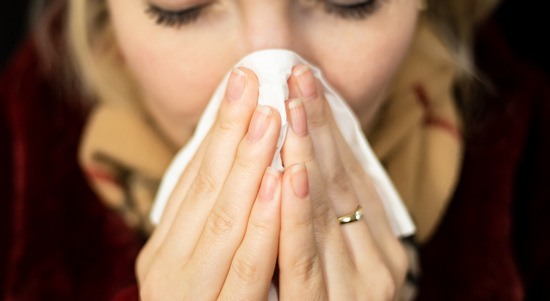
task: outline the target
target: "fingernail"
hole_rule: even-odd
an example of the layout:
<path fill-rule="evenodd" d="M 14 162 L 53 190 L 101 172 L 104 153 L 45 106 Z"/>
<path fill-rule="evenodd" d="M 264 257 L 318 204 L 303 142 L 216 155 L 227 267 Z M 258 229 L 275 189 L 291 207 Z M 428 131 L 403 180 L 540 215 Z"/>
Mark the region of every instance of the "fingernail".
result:
<path fill-rule="evenodd" d="M 259 200 L 264 202 L 268 202 L 273 200 L 277 186 L 277 181 L 279 177 L 279 172 L 275 169 L 271 167 L 268 167 L 265 173 L 260 187 L 259 196 Z"/>
<path fill-rule="evenodd" d="M 305 165 L 301 163 L 291 167 L 291 177 L 292 187 L 295 195 L 300 198 L 306 198 L 309 192 L 307 172 Z"/>
<path fill-rule="evenodd" d="M 243 94 L 246 84 L 247 74 L 239 69 L 234 68 L 231 73 L 226 93 L 226 98 L 229 102 L 233 102 L 239 100 Z"/>
<path fill-rule="evenodd" d="M 260 140 L 264 135 L 267 129 L 269 123 L 269 119 L 273 112 L 268 106 L 258 105 L 256 110 L 252 118 L 249 126 L 248 137 L 250 141 L 254 142 Z"/>
<path fill-rule="evenodd" d="M 308 131 L 307 125 L 305 108 L 302 100 L 299 98 L 293 100 L 288 103 L 288 108 L 290 117 L 291 125 L 295 133 L 300 137 L 304 137 L 307 135 Z"/>
<path fill-rule="evenodd" d="M 317 90 L 316 86 L 315 79 L 311 70 L 308 65 L 299 65 L 294 71 L 293 73 L 298 83 L 298 86 L 303 97 L 308 100 L 312 100 L 317 98 Z"/>

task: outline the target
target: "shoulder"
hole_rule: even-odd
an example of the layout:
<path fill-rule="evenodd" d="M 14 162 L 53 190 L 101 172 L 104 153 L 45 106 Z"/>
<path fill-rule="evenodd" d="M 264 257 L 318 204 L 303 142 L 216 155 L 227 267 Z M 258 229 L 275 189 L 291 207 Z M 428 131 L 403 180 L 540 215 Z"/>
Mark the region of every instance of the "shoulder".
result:
<path fill-rule="evenodd" d="M 51 298 L 64 298 L 79 299 L 85 294 L 92 299 L 105 300 L 122 288 L 135 282 L 133 265 L 142 241 L 131 229 L 127 228 L 118 214 L 107 209 L 89 187 L 77 161 L 77 151 L 82 130 L 87 118 L 87 111 L 71 98 L 61 93 L 41 64 L 35 46 L 30 42 L 22 47 L 0 80 L 0 186 L 3 191 L 0 204 L 0 236 L 4 238 L 0 244 L 0 283 L 4 295 L 16 299 L 31 297 L 40 299 L 47 295 Z"/>
<path fill-rule="evenodd" d="M 445 299 L 449 300 L 494 298 L 512 300 L 520 300 L 533 294 L 530 284 L 548 284 L 548 279 L 536 279 L 536 275 L 543 275 L 541 267 L 550 266 L 550 243 L 545 238 L 550 230 L 549 211 L 550 188 L 548 184 L 550 127 L 550 85 L 546 76 L 534 67 L 518 58 L 510 49 L 498 29 L 489 22 L 480 30 L 477 41 L 476 60 L 487 87 L 478 94 L 470 112 L 469 121 L 473 126 L 465 139 L 464 161 L 458 187 L 448 210 L 433 239 L 421 248 L 421 256 L 423 275 L 420 292 L 420 299 Z M 537 248 L 546 252 L 536 252 Z"/>

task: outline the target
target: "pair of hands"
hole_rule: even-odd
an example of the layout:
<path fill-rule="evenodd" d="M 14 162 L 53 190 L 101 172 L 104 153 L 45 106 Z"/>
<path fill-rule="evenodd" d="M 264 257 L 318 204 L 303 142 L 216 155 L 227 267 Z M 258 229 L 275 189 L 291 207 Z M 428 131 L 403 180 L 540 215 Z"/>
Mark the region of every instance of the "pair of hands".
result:
<path fill-rule="evenodd" d="M 355 158 L 337 127 L 321 88 L 307 65 L 297 65 L 288 81 L 290 97 L 286 104 L 290 127 L 281 153 L 285 169 L 284 174 L 268 167 L 273 159 L 282 121 L 276 110 L 258 104 L 258 80 L 251 70 L 242 67 L 233 71 L 215 124 L 181 177 L 167 205 L 161 221 L 138 257 L 136 268 L 142 300 L 265 300 L 278 262 L 279 297 L 284 300 L 390 300 L 395 298 L 404 281 L 407 268 L 407 259 L 403 248 L 391 230 L 382 204 L 370 179 Z M 359 204 L 363 207 L 363 220 L 340 226 L 336 218 L 356 209 Z"/>

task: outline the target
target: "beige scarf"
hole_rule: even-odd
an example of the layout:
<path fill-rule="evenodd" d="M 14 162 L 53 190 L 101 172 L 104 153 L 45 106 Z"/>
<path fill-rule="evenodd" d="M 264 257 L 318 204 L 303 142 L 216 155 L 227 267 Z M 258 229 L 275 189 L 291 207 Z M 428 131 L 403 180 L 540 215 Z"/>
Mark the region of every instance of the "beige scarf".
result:
<path fill-rule="evenodd" d="M 455 68 L 447 51 L 427 26 L 420 23 L 410 52 L 394 84 L 393 92 L 386 105 L 379 114 L 376 121 L 367 134 L 371 145 L 388 172 L 417 225 L 417 240 L 423 243 L 432 235 L 443 215 L 455 188 L 459 174 L 462 154 L 462 141 L 459 118 L 452 94 L 452 86 Z M 176 151 L 166 143 L 144 115 L 129 109 L 104 104 L 97 107 L 90 117 L 82 139 L 80 150 L 80 162 L 93 187 L 108 206 L 119 212 L 130 226 L 147 234 L 152 230 L 148 216 L 160 180 Z"/>

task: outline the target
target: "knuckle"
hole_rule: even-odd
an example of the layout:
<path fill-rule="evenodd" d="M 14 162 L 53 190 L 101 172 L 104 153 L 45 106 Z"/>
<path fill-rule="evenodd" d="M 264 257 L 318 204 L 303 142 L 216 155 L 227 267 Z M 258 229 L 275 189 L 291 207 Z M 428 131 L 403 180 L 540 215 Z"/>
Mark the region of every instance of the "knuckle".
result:
<path fill-rule="evenodd" d="M 302 163 L 303 161 L 306 166 L 307 171 L 308 169 L 308 179 L 310 175 L 311 174 L 313 170 L 317 170 L 319 168 L 319 164 L 317 162 L 317 157 L 315 157 L 315 151 L 313 148 L 313 144 L 309 143 L 307 144 L 306 144 L 303 150 L 304 152 L 302 155 Z"/>
<path fill-rule="evenodd" d="M 306 251 L 303 256 L 299 256 L 293 257 L 293 259 L 290 263 L 293 268 L 293 272 L 297 277 L 302 278 L 305 282 L 309 282 L 308 280 L 312 279 L 316 274 L 320 272 L 319 268 L 320 268 L 317 260 L 316 253 L 312 251 Z"/>
<path fill-rule="evenodd" d="M 223 208 L 216 204 L 212 210 L 207 224 L 208 229 L 217 237 L 227 237 L 235 230 L 237 226 L 236 219 L 230 211 Z"/>
<path fill-rule="evenodd" d="M 309 229 L 313 229 L 313 220 L 310 216 L 307 218 L 296 218 L 285 221 L 285 229 L 292 231 L 296 229 L 304 229 L 302 228 Z"/>
<path fill-rule="evenodd" d="M 249 222 L 249 226 L 254 229 L 257 234 L 262 237 L 266 237 L 268 233 L 273 232 L 273 227 L 271 221 L 265 219 L 251 218 Z"/>
<path fill-rule="evenodd" d="M 236 256 L 233 263 L 233 267 L 236 277 L 241 281 L 245 283 L 253 283 L 259 278 L 259 274 L 258 265 L 252 260 L 253 256 Z"/>
<path fill-rule="evenodd" d="M 322 290 L 316 289 L 314 290 L 312 290 L 311 296 L 304 300 L 319 301 L 324 301 L 328 300 L 326 290 Z M 360 300 L 357 298 L 353 299 L 350 300 Z"/>
<path fill-rule="evenodd" d="M 376 277 L 377 277 L 379 283 L 380 284 L 376 286 L 377 290 L 376 289 L 377 300 L 393 300 L 396 294 L 396 284 L 393 278 L 389 269 L 385 266 L 379 270 Z"/>
<path fill-rule="evenodd" d="M 365 172 L 362 165 L 360 164 L 353 158 L 355 160 L 352 160 L 348 158 L 346 158 L 347 162 L 346 166 L 348 169 L 349 174 L 354 175 L 352 176 L 362 178 L 365 176 Z"/>
<path fill-rule="evenodd" d="M 318 164 L 314 149 L 312 143 L 308 143 L 306 146 L 305 151 L 304 158 L 303 156 L 303 161 L 306 166 L 308 171 L 309 171 L 315 168 L 311 168 L 314 166 L 318 167 Z"/>
<path fill-rule="evenodd" d="M 208 173 L 202 169 L 201 169 L 198 174 L 194 184 L 193 187 L 194 193 L 200 195 L 210 195 L 214 194 L 217 190 L 217 186 L 215 178 L 209 173 Z"/>
<path fill-rule="evenodd" d="M 323 111 L 323 107 L 320 105 L 314 105 L 310 107 L 309 113 L 307 117 L 308 125 L 309 125 L 313 128 L 316 128 L 321 127 L 326 125 L 328 121 Z M 315 102 L 318 103 L 320 102 Z"/>
<path fill-rule="evenodd" d="M 243 170 L 248 170 L 253 169 L 256 165 L 256 163 L 251 154 L 247 154 L 241 150 L 240 150 L 235 160 L 235 165 L 238 169 Z"/>
<path fill-rule="evenodd" d="M 336 219 L 333 218 L 332 209 L 329 203 L 329 199 L 324 201 L 316 202 L 314 208 L 313 212 L 313 216 L 315 223 L 316 227 L 320 229 L 326 229 L 330 227 Z"/>
<path fill-rule="evenodd" d="M 218 128 L 221 132 L 225 133 L 226 132 L 230 132 L 239 127 L 239 120 L 241 120 L 241 118 L 225 118 L 221 117 L 218 121 Z"/>
<path fill-rule="evenodd" d="M 341 192 L 348 192 L 350 189 L 350 185 L 348 175 L 343 165 L 342 165 L 338 163 L 332 167 L 328 173 L 328 178 L 329 184 L 334 185 L 336 185 Z"/>

